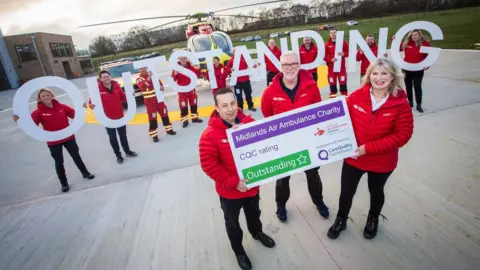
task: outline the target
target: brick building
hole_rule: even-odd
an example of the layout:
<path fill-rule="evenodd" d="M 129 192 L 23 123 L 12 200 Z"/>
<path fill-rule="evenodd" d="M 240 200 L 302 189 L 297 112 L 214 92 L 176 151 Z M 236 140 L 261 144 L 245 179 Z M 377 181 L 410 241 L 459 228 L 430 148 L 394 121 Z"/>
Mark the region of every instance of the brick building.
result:
<path fill-rule="evenodd" d="M 66 78 L 70 78 L 83 75 L 82 67 L 76 53 L 74 45 L 71 36 L 45 33 L 32 33 L 28 34 L 5 36 L 4 40 L 13 64 L 18 75 L 19 80 L 23 82 L 39 77 L 46 76 L 57 76 Z"/>

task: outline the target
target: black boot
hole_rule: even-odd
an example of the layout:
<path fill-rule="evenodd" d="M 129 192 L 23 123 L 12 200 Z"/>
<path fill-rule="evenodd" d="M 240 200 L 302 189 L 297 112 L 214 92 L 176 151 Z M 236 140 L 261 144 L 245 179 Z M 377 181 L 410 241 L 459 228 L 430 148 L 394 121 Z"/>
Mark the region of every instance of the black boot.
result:
<path fill-rule="evenodd" d="M 327 234 L 330 239 L 337 239 L 341 232 L 347 228 L 347 218 L 345 217 L 340 217 L 338 215 L 334 223 L 330 228 Z"/>
<path fill-rule="evenodd" d="M 67 184 L 62 184 L 62 192 L 68 192 L 69 190 L 69 185 Z"/>
<path fill-rule="evenodd" d="M 412 107 L 413 109 L 414 105 L 412 101 L 411 101 L 409 101 L 410 107 Z"/>
<path fill-rule="evenodd" d="M 264 233 L 262 232 L 261 232 L 254 236 L 253 235 L 253 239 L 260 241 L 265 247 L 271 248 L 275 246 L 275 243 L 273 239 Z"/>
<path fill-rule="evenodd" d="M 154 136 L 156 137 L 153 137 L 153 142 L 157 143 L 158 142 L 159 142 L 158 136 Z"/>
<path fill-rule="evenodd" d="M 124 158 L 120 155 L 117 155 L 117 162 L 118 164 L 122 164 L 124 162 Z"/>
<path fill-rule="evenodd" d="M 189 123 L 187 122 L 189 121 L 185 121 L 182 123 L 182 127 L 185 128 L 187 127 Z"/>
<path fill-rule="evenodd" d="M 83 179 L 84 178 L 92 180 L 90 179 L 94 179 L 95 176 L 89 172 L 86 172 L 81 175 L 83 175 Z"/>
<path fill-rule="evenodd" d="M 283 206 L 278 206 L 277 204 L 277 209 L 276 214 L 278 218 L 281 222 L 286 222 L 287 220 L 287 211 L 285 207 Z"/>
<path fill-rule="evenodd" d="M 193 120 L 192 118 L 192 123 L 201 123 L 204 121 L 202 119 L 198 118 L 194 118 Z"/>
<path fill-rule="evenodd" d="M 421 105 L 422 104 L 417 104 L 416 108 L 418 112 L 419 111 L 421 113 L 425 112 L 424 111 Z"/>
<path fill-rule="evenodd" d="M 371 215 L 369 212 L 367 219 L 366 225 L 364 229 L 364 233 L 363 234 L 366 239 L 372 239 L 376 236 L 378 227 L 379 219 L 379 215 Z M 386 218 L 382 215 L 382 217 Z"/>
<path fill-rule="evenodd" d="M 252 268 L 252 265 L 250 260 L 246 254 L 242 254 L 240 255 L 236 255 L 237 260 L 238 264 L 242 270 L 248 270 Z"/>
<path fill-rule="evenodd" d="M 129 157 L 136 157 L 139 155 L 135 152 L 130 150 L 131 151 L 126 152 L 126 156 Z"/>

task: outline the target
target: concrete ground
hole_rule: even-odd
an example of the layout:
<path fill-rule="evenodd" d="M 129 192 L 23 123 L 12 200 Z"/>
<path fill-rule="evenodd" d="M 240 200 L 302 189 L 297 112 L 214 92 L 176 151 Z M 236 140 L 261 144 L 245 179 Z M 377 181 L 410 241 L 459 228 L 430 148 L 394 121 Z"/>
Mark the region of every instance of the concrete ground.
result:
<path fill-rule="evenodd" d="M 94 180 L 84 180 L 65 151 L 65 162 L 72 191 L 62 195 L 46 143 L 36 141 L 25 135 L 11 119 L 12 92 L 0 92 L 2 111 L 0 117 L 0 269 L 147 269 L 236 269 L 224 230 L 221 212 L 212 184 L 198 166 L 198 139 L 206 124 L 192 124 L 184 130 L 175 122 L 176 137 L 162 135 L 160 143 L 155 144 L 148 138 L 147 125 L 128 125 L 128 136 L 132 148 L 140 156 L 117 165 L 104 127 L 86 123 L 76 135 L 82 156 L 89 170 L 97 176 Z M 262 187 L 262 218 L 265 230 L 277 240 L 277 247 L 271 251 L 263 249 L 246 234 L 246 247 L 258 269 L 476 269 L 479 263 L 480 237 L 480 164 L 479 160 L 480 140 L 480 54 L 475 52 L 460 52 L 444 51 L 433 67 L 424 74 L 424 114 L 415 113 L 415 130 L 412 140 L 402 149 L 398 168 L 387 185 L 387 196 L 384 213 L 389 219 L 382 225 L 382 231 L 374 241 L 365 241 L 361 235 L 368 206 L 368 193 L 365 182 L 360 185 L 352 210 L 352 224 L 337 242 L 325 237 L 338 206 L 340 163 L 324 166 L 320 171 L 324 184 L 324 195 L 333 217 L 328 221 L 321 220 L 311 205 L 302 175 L 296 175 L 292 185 L 292 199 L 288 206 L 292 217 L 288 224 L 279 224 L 274 215 L 274 185 Z M 199 90 L 199 105 L 211 105 L 213 101 L 209 89 Z M 358 89 L 359 74 L 349 74 L 349 90 Z M 265 87 L 265 81 L 253 82 L 254 96 L 260 96 Z M 173 94 L 165 99 L 170 110 L 178 109 L 176 98 Z M 323 99 L 328 96 L 328 86 L 321 89 Z M 261 119 L 261 113 L 257 111 L 252 116 Z M 69 104 L 68 97 L 64 96 L 60 100 Z M 83 81 L 74 82 L 81 87 Z"/>

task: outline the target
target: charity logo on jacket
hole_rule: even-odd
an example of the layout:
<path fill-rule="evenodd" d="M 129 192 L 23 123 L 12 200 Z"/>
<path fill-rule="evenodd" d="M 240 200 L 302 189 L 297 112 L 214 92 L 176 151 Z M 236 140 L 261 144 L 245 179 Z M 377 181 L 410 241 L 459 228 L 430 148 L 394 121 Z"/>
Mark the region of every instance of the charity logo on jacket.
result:
<path fill-rule="evenodd" d="M 356 159 L 348 158 L 344 160 L 349 164 L 364 171 L 381 172 L 389 172 L 394 170 L 397 165 L 399 148 L 405 145 L 412 138 L 414 123 L 413 114 L 407 99 L 405 91 L 400 89 L 395 97 L 391 93 L 384 104 L 374 111 L 372 110 L 371 89 L 371 84 L 368 84 L 355 91 L 347 97 L 347 103 L 354 131 L 358 146 L 365 145 L 366 154 Z"/>
<path fill-rule="evenodd" d="M 216 190 L 219 196 L 228 199 L 236 199 L 256 196 L 260 188 L 255 187 L 243 193 L 237 190 L 237 186 L 240 181 L 231 149 L 228 140 L 226 132 L 228 128 L 215 109 L 211 114 L 207 126 L 200 138 L 199 147 L 200 161 L 202 169 L 215 183 Z M 255 121 L 252 117 L 243 113 L 239 108 L 237 117 L 242 125 Z"/>

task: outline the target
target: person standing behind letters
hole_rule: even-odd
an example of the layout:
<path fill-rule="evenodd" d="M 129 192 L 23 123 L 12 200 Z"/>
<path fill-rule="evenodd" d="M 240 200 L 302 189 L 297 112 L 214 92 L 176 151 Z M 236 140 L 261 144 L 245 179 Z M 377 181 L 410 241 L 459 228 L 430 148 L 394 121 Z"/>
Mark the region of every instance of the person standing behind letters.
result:
<path fill-rule="evenodd" d="M 295 53 L 288 51 L 280 57 L 281 67 L 282 71 L 274 77 L 272 84 L 266 88 L 261 99 L 261 108 L 264 118 L 285 112 L 316 103 L 321 101 L 319 89 L 310 72 L 300 68 L 299 58 Z M 318 172 L 319 166 L 305 171 L 307 179 L 309 193 L 321 216 L 325 218 L 329 217 L 329 210 L 323 201 L 322 190 L 322 183 Z M 284 223 L 287 219 L 286 203 L 290 195 L 289 181 L 291 177 L 286 177 L 276 181 L 276 189 L 277 217 Z"/>
<path fill-rule="evenodd" d="M 109 71 L 101 71 L 99 74 L 99 82 L 98 84 L 99 92 L 105 115 L 112 120 L 120 119 L 124 117 L 123 102 L 126 102 L 126 98 L 125 94 L 118 83 L 112 80 Z M 116 128 L 110 128 L 106 127 L 106 129 L 109 139 L 110 144 L 117 158 L 117 163 L 121 164 L 125 161 L 121 154 L 117 138 L 117 133 L 118 133 L 122 147 L 127 157 L 135 157 L 139 156 L 135 152 L 130 150 L 126 130 L 126 125 Z M 94 110 L 95 105 L 91 103 L 91 98 L 89 101 L 89 107 Z"/>
<path fill-rule="evenodd" d="M 44 131 L 57 131 L 65 129 L 69 126 L 69 122 L 68 118 L 75 118 L 75 111 L 70 107 L 61 103 L 55 99 L 55 94 L 50 89 L 44 88 L 39 91 L 37 98 L 37 108 L 31 115 L 32 119 L 36 125 L 42 124 Z M 72 135 L 68 137 L 57 141 L 48 141 L 47 144 L 50 150 L 52 158 L 54 159 L 56 172 L 62 186 L 62 191 L 65 192 L 69 191 L 69 186 L 65 171 L 63 153 L 63 147 L 65 147 L 79 170 L 82 174 L 83 178 L 91 179 L 95 176 L 88 171 L 79 153 L 79 148 L 76 142 L 75 136 Z M 16 115 L 13 115 L 13 119 L 16 123 L 20 117 Z"/>
<path fill-rule="evenodd" d="M 219 89 L 214 95 L 215 108 L 210 117 L 207 127 L 201 136 L 199 144 L 200 161 L 202 169 L 215 183 L 216 190 L 220 198 L 220 204 L 224 214 L 226 229 L 232 248 L 237 258 L 237 262 L 242 269 L 251 269 L 252 265 L 242 245 L 243 233 L 239 223 L 239 215 L 242 208 L 245 214 L 248 229 L 254 239 L 259 241 L 265 246 L 270 248 L 275 245 L 274 240 L 265 234 L 262 229 L 262 224 L 260 219 L 259 198 L 259 188 L 255 187 L 250 189 L 246 186 L 246 180 L 239 178 L 234 159 L 228 142 L 226 130 L 230 128 L 237 128 L 239 125 L 255 121 L 252 117 L 244 114 L 242 110 L 238 108 L 234 93 L 228 88 Z"/>
<path fill-rule="evenodd" d="M 397 166 L 399 148 L 405 145 L 412 136 L 414 123 L 412 111 L 407 101 L 405 91 L 400 89 L 402 82 L 393 64 L 387 60 L 379 58 L 367 70 L 362 87 L 351 94 L 347 99 L 347 103 L 358 147 L 353 157 L 344 160 L 341 176 L 341 192 L 339 200 L 339 208 L 336 219 L 327 234 L 329 238 L 336 239 L 342 231 L 346 229 L 347 219 L 358 184 L 363 174 L 368 173 L 368 187 L 370 194 L 370 208 L 363 236 L 369 240 L 376 236 L 380 214 L 384 203 L 384 187 L 387 180 Z"/>

